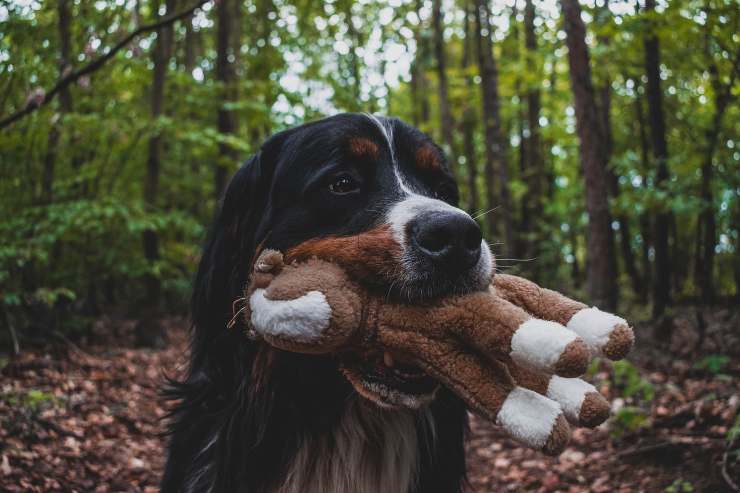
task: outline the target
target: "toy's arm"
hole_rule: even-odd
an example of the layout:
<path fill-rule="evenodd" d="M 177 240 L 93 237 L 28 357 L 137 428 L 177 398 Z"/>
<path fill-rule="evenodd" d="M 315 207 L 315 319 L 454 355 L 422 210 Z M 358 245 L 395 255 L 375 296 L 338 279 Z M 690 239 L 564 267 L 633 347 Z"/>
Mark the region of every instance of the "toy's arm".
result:
<path fill-rule="evenodd" d="M 332 352 L 347 345 L 362 325 L 361 317 L 364 311 L 364 300 L 360 297 L 361 289 L 348 279 L 344 271 L 337 265 L 317 260 L 311 260 L 295 265 L 284 265 L 282 253 L 269 250 L 262 253 L 255 264 L 250 283 L 245 292 L 248 306 L 245 316 L 253 330 L 273 346 L 290 351 L 315 354 Z"/>
<path fill-rule="evenodd" d="M 593 354 L 601 354 L 612 360 L 622 359 L 629 351 L 634 343 L 634 335 L 632 330 L 624 319 L 571 299 L 555 291 L 543 288 L 528 280 L 513 275 L 496 274 L 492 282 L 492 290 L 495 294 L 524 309 L 536 317 L 556 322 L 565 326 L 577 334 L 587 343 Z"/>
<path fill-rule="evenodd" d="M 383 305 L 381 326 L 390 327 L 407 337 L 409 333 L 420 332 L 434 338 L 455 338 L 489 358 L 510 358 L 524 367 L 568 377 L 575 377 L 584 374 L 590 360 L 588 348 L 582 339 L 575 333 L 556 322 L 532 318 L 525 310 L 489 292 L 478 292 L 465 295 L 446 298 L 431 306 L 419 306 L 387 303 Z"/>

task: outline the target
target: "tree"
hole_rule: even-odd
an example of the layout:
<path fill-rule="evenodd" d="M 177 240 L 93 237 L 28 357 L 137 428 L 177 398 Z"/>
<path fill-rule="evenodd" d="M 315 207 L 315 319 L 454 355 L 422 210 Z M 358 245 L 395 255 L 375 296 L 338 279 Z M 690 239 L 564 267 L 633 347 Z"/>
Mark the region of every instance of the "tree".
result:
<path fill-rule="evenodd" d="M 493 54 L 492 35 L 488 7 L 485 0 L 476 0 L 476 47 L 481 83 L 481 95 L 483 103 L 484 141 L 485 142 L 486 158 L 484 170 L 486 182 L 487 207 L 493 208 L 496 201 L 495 183 L 497 171 L 499 184 L 498 197 L 503 210 L 496 216 L 487 213 L 489 235 L 497 231 L 497 222 L 503 223 L 503 238 L 507 248 L 511 249 L 515 247 L 512 204 L 509 186 L 507 150 L 506 140 L 503 133 L 499 94 L 498 68 Z M 502 221 L 495 221 L 498 216 Z"/>
<path fill-rule="evenodd" d="M 648 108 L 648 117 L 653 155 L 657 169 L 655 176 L 655 187 L 657 191 L 667 193 L 665 189 L 669 178 L 668 161 L 668 151 L 662 101 L 662 94 L 660 78 L 660 44 L 654 29 L 654 22 L 649 22 L 650 29 L 644 37 L 645 63 L 645 69 L 647 77 L 647 88 L 646 93 Z M 653 238 L 655 251 L 653 295 L 653 315 L 657 317 L 663 314 L 666 307 L 670 301 L 671 281 L 671 269 L 669 255 L 669 231 L 671 220 L 671 213 L 662 206 L 659 211 L 655 214 Z M 645 10 L 649 17 L 653 15 L 655 8 L 655 0 L 645 0 Z"/>
<path fill-rule="evenodd" d="M 713 109 L 710 126 L 706 131 L 706 143 L 701 168 L 700 196 L 702 201 L 702 206 L 699 218 L 697 240 L 697 276 L 703 302 L 709 304 L 715 301 L 715 292 L 713 280 L 715 253 L 717 238 L 716 215 L 713 187 L 714 173 L 714 158 L 722 127 L 722 122 L 728 107 L 736 97 L 733 91 L 740 67 L 740 50 L 736 50 L 731 59 L 727 77 L 723 78 L 711 46 L 716 43 L 723 45 L 723 41 L 711 38 L 710 30 L 716 15 L 709 6 L 705 6 L 707 17 L 704 28 L 705 43 L 704 54 L 709 63 L 708 70 L 712 92 L 712 101 Z M 721 51 L 732 53 L 730 49 L 720 46 Z"/>
<path fill-rule="evenodd" d="M 448 88 L 444 34 L 444 17 L 441 7 L 441 0 L 433 0 L 432 6 L 433 10 L 432 15 L 432 21 L 434 37 L 434 51 L 436 62 L 436 68 L 438 80 L 438 88 L 440 119 L 440 124 L 443 142 L 447 146 L 447 150 L 450 155 L 453 171 L 457 168 L 456 161 L 453 131 L 454 124 L 450 107 Z"/>
<path fill-rule="evenodd" d="M 42 181 L 42 202 L 50 204 L 53 200 L 53 187 L 57 155 L 57 150 L 61 132 L 60 128 L 62 116 L 73 111 L 73 102 L 69 87 L 65 86 L 59 91 L 59 115 L 54 116 L 48 139 Z M 59 71 L 60 79 L 66 76 L 71 69 L 71 16 L 69 0 L 58 0 L 57 6 L 59 44 L 60 48 Z"/>
<path fill-rule="evenodd" d="M 587 240 L 587 289 L 592 302 L 609 310 L 615 309 L 617 293 L 614 266 L 614 250 L 608 199 L 608 189 L 603 137 L 600 131 L 601 126 L 596 109 L 595 93 L 592 81 L 585 26 L 581 17 L 581 10 L 577 0 L 561 0 L 569 63 L 571 84 L 573 90 L 577 128 L 580 144 L 580 156 L 585 183 L 586 195 L 586 208 L 589 218 Z"/>
<path fill-rule="evenodd" d="M 217 199 L 221 197 L 225 188 L 229 170 L 232 165 L 238 162 L 238 153 L 236 149 L 223 139 L 236 134 L 237 127 L 236 116 L 234 111 L 227 106 L 235 100 L 235 88 L 236 78 L 235 65 L 238 52 L 233 49 L 233 21 L 235 10 L 239 8 L 239 2 L 235 0 L 222 0 L 217 3 L 217 32 L 216 79 L 219 85 L 219 99 L 220 103 L 217 113 L 217 130 L 223 136 L 219 144 L 219 156 L 214 171 L 214 194 Z"/>
<path fill-rule="evenodd" d="M 155 229 L 149 228 L 143 231 L 144 254 L 149 266 L 149 271 L 145 277 L 145 297 L 143 301 L 143 312 L 137 328 L 137 336 L 140 343 L 148 345 L 158 344 L 163 330 L 156 321 L 155 314 L 158 311 L 161 297 L 161 280 L 154 271 L 157 263 L 160 259 L 159 235 Z M 151 93 L 151 116 L 156 126 L 158 119 L 165 114 L 165 86 L 169 62 L 171 58 L 173 39 L 173 31 L 171 23 L 157 29 L 157 35 L 152 54 L 153 66 Z M 144 189 L 144 204 L 150 210 L 157 208 L 162 157 L 163 139 L 161 131 L 157 131 L 148 141 L 148 153 Z M 177 0 L 166 0 L 166 13 L 174 12 Z"/>
<path fill-rule="evenodd" d="M 429 52 L 427 31 L 421 18 L 421 12 L 423 8 L 423 0 L 417 0 L 415 7 L 416 15 L 418 19 L 418 23 L 415 28 L 414 37 L 416 44 L 416 51 L 411 68 L 411 79 L 412 119 L 415 126 L 422 126 L 429 121 L 430 112 L 429 93 L 429 81 L 426 72 Z"/>
<path fill-rule="evenodd" d="M 526 66 L 527 72 L 530 76 L 527 80 L 526 95 L 527 108 L 526 119 L 526 131 L 523 135 L 526 139 L 526 145 L 523 139 L 521 144 L 526 150 L 524 161 L 525 173 L 523 178 L 527 186 L 527 192 L 523 199 L 523 216 L 526 212 L 526 228 L 521 232 L 528 235 L 529 240 L 524 251 L 525 257 L 536 256 L 536 251 L 531 245 L 541 245 L 542 237 L 540 231 L 541 223 L 531 223 L 531 217 L 542 214 L 544 193 L 543 180 L 546 176 L 542 151 L 540 120 L 541 104 L 540 85 L 539 78 L 533 82 L 530 77 L 539 73 L 537 58 L 537 41 L 535 29 L 535 10 L 532 0 L 526 0 L 525 4 L 524 21 L 526 56 Z M 533 276 L 537 278 L 537 261 L 533 265 Z"/>
<path fill-rule="evenodd" d="M 467 98 L 464 109 L 461 123 L 463 139 L 463 151 L 467 174 L 468 209 L 472 215 L 478 214 L 479 204 L 477 186 L 477 163 L 474 138 L 477 116 L 471 100 Z M 469 95 L 474 92 L 474 83 L 472 74 L 470 70 L 472 65 L 471 61 L 472 57 L 471 50 L 474 37 L 471 33 L 474 29 L 473 12 L 474 4 L 466 0 L 464 8 L 464 27 L 465 31 L 462 62 L 462 69 L 465 75 L 465 84 Z"/>

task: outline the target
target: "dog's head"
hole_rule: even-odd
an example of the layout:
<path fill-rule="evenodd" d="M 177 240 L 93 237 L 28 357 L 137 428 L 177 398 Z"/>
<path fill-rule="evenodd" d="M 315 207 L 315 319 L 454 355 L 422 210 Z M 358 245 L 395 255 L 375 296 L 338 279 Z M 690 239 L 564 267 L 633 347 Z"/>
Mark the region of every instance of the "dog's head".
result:
<path fill-rule="evenodd" d="M 237 297 L 246 282 L 255 254 L 264 247 L 285 251 L 287 262 L 316 256 L 337 261 L 359 282 L 390 297 L 418 302 L 449 294 L 485 289 L 492 273 L 492 256 L 476 222 L 458 206 L 458 189 L 441 151 L 425 134 L 397 120 L 357 114 L 342 114 L 276 134 L 264 144 L 260 152 L 237 172 L 227 189 L 211 241 L 203 256 L 194 294 L 194 323 L 212 325 L 214 318 L 224 324 L 231 315 L 231 301 Z M 384 406 L 416 408 L 432 399 L 438 384 L 407 362 L 405 356 L 385 353 L 339 357 L 339 368 L 360 394 Z"/>

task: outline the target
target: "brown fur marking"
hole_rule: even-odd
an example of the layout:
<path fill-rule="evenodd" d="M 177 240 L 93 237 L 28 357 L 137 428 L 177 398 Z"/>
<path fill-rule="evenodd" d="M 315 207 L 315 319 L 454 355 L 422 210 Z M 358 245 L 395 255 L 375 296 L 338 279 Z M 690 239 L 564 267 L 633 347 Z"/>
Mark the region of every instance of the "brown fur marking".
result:
<path fill-rule="evenodd" d="M 427 171 L 432 171 L 442 169 L 442 164 L 439 155 L 435 148 L 429 144 L 424 144 L 416 150 L 415 159 L 417 166 L 421 169 Z"/>
<path fill-rule="evenodd" d="M 394 280 L 402 271 L 401 260 L 402 248 L 393 237 L 390 226 L 384 225 L 356 235 L 341 237 L 328 237 L 309 240 L 290 249 L 286 252 L 285 259 L 286 264 L 305 261 L 313 257 L 335 263 L 347 271 L 349 278 L 370 285 L 384 284 Z"/>
<path fill-rule="evenodd" d="M 368 157 L 373 159 L 377 159 L 379 155 L 379 148 L 377 144 L 369 139 L 362 137 L 353 137 L 348 142 L 350 154 L 359 157 Z"/>

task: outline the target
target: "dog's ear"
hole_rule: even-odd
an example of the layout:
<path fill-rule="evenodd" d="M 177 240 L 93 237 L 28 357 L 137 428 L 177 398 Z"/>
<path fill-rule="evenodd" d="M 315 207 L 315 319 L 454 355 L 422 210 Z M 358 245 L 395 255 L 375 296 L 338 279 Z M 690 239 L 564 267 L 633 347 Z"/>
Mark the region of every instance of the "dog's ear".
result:
<path fill-rule="evenodd" d="M 275 170 L 287 132 L 283 132 L 270 138 L 256 155 L 252 156 L 236 173 L 229 182 L 202 254 L 195 280 L 191 303 L 192 319 L 196 329 L 196 337 L 224 328 L 231 316 L 232 304 L 244 288 L 250 268 L 250 263 L 256 247 L 260 240 L 260 224 L 264 222 L 264 216 Z"/>

